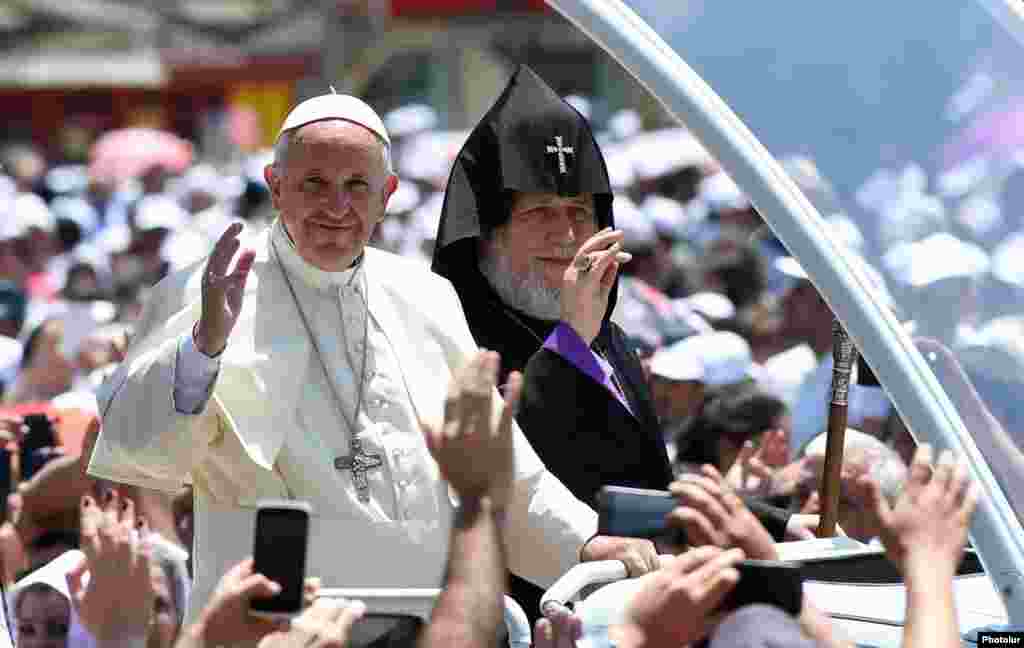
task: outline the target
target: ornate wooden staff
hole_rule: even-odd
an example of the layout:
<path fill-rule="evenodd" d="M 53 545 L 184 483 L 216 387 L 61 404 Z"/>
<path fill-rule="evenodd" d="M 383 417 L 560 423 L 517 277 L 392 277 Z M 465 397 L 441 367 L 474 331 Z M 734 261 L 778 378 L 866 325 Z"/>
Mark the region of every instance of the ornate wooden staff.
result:
<path fill-rule="evenodd" d="M 834 366 L 832 379 L 825 462 L 820 492 L 821 496 L 820 523 L 817 531 L 818 537 L 831 537 L 835 535 L 838 516 L 845 435 L 847 424 L 848 397 L 852 373 L 856 357 L 856 352 L 852 341 L 840 322 L 836 320 L 833 327 L 834 343 L 833 352 Z"/>

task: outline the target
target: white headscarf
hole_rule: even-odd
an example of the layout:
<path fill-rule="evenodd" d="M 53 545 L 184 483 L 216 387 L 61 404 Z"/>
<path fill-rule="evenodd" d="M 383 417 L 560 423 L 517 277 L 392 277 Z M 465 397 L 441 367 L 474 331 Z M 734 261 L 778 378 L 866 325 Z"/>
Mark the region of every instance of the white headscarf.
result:
<path fill-rule="evenodd" d="M 45 565 L 25 576 L 16 583 L 8 595 L 7 620 L 11 625 L 12 634 L 17 641 L 17 624 L 14 620 L 20 594 L 30 585 L 41 583 L 49 586 L 58 592 L 69 602 L 70 612 L 67 648 L 96 648 L 96 641 L 81 623 L 71 598 L 67 577 L 86 557 L 80 550 L 69 550 Z M 0 638 L 0 646 L 4 641 L 6 636 Z"/>

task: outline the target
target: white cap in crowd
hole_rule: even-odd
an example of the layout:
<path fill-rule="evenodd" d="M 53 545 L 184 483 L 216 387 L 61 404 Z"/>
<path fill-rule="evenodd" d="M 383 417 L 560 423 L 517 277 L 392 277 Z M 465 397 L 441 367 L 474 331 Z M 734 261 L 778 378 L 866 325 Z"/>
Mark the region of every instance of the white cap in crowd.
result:
<path fill-rule="evenodd" d="M 71 605 L 66 637 L 66 646 L 77 648 L 88 648 L 96 645 L 96 641 L 82 623 L 77 612 L 77 606 L 73 605 L 68 582 L 69 575 L 82 563 L 86 561 L 85 554 L 78 550 L 74 549 L 65 552 L 44 565 L 24 576 L 14 584 L 8 593 L 8 610 L 18 610 L 18 601 L 25 589 L 38 583 L 44 584 L 55 590 Z M 11 630 L 17 633 L 17 624 L 12 624 Z"/>
<path fill-rule="evenodd" d="M 936 233 L 949 230 L 948 221 L 944 204 L 937 197 L 921 194 L 904 196 L 892 202 L 882 209 L 879 222 L 879 241 L 885 250 L 902 242 L 914 242 Z"/>
<path fill-rule="evenodd" d="M 858 430 L 851 428 L 847 428 L 844 435 L 844 450 L 853 448 L 859 445 L 872 445 L 880 442 L 874 437 Z M 803 449 L 802 456 L 812 457 L 813 456 L 823 456 L 826 454 L 827 438 L 827 433 L 820 433 L 811 440 L 807 444 Z"/>
<path fill-rule="evenodd" d="M 656 194 L 652 194 L 644 200 L 640 207 L 648 219 L 652 221 L 658 234 L 679 238 L 685 235 L 686 227 L 690 220 L 691 215 L 679 201 Z"/>
<path fill-rule="evenodd" d="M 732 178 L 723 172 L 719 172 L 706 178 L 702 181 L 698 190 L 699 196 L 711 211 L 736 210 L 742 210 L 750 207 L 751 203 Z"/>
<path fill-rule="evenodd" d="M 636 135 L 642 130 L 643 124 L 641 116 L 637 111 L 630 109 L 625 109 L 618 111 L 612 115 L 608 122 L 608 129 L 616 141 L 624 140 L 632 137 Z"/>
<path fill-rule="evenodd" d="M 612 143 L 602 147 L 610 184 L 614 191 L 625 189 L 634 183 L 636 176 L 632 158 L 629 150 L 628 141 L 619 143 Z"/>
<path fill-rule="evenodd" d="M 145 196 L 139 200 L 136 206 L 134 223 L 138 231 L 144 231 L 158 229 L 165 229 L 171 231 L 175 231 L 187 225 L 191 216 L 173 198 L 165 194 L 154 194 Z"/>
<path fill-rule="evenodd" d="M 230 200 L 239 197 L 244 190 L 244 183 L 241 177 L 236 175 L 223 175 L 214 166 L 207 164 L 197 164 L 190 168 L 174 185 L 173 194 L 183 203 L 193 194 L 207 194 L 216 201 Z"/>
<path fill-rule="evenodd" d="M 61 165 L 51 168 L 46 174 L 44 182 L 48 189 L 59 195 L 80 193 L 88 187 L 89 181 L 88 167 L 84 165 Z"/>
<path fill-rule="evenodd" d="M 209 237 L 198 231 L 188 228 L 184 228 L 173 232 L 165 238 L 161 245 L 160 252 L 161 258 L 168 262 L 172 272 L 183 269 L 204 258 L 211 252 L 214 244 Z"/>
<path fill-rule="evenodd" d="M 55 220 L 62 220 L 71 222 L 77 225 L 82 235 L 83 239 L 88 238 L 96 232 L 99 226 L 99 221 L 96 209 L 87 202 L 77 197 L 61 196 L 54 199 L 51 203 L 50 208 Z"/>
<path fill-rule="evenodd" d="M 656 352 L 650 361 L 650 372 L 654 375 L 673 381 L 699 382 L 711 387 L 721 387 L 757 378 L 758 369 L 752 358 L 750 346 L 742 337 L 732 332 L 717 331 L 693 335 Z"/>
<path fill-rule="evenodd" d="M 125 222 L 108 226 L 99 232 L 95 240 L 96 245 L 105 253 L 109 255 L 114 255 L 122 253 L 128 250 L 132 244 L 132 233 L 130 228 Z"/>
<path fill-rule="evenodd" d="M 52 311 L 47 316 L 61 319 L 64 324 L 64 335 L 63 340 L 64 350 L 71 358 L 77 353 L 81 343 L 100 328 L 113 322 L 117 315 L 117 306 L 109 301 L 96 300 L 85 302 L 70 302 L 61 306 L 59 311 Z"/>
<path fill-rule="evenodd" d="M 994 237 L 998 237 L 1006 225 L 1002 209 L 996 200 L 989 196 L 981 195 L 967 197 L 954 212 L 953 217 L 955 222 L 975 240 L 982 241 L 991 241 Z"/>
<path fill-rule="evenodd" d="M 982 180 L 989 176 L 991 168 L 990 160 L 985 157 L 978 156 L 964 162 L 938 175 L 936 179 L 936 188 L 940 196 L 947 198 L 957 198 L 965 196 L 972 192 Z"/>
<path fill-rule="evenodd" d="M 330 119 L 341 119 L 361 125 L 374 133 L 390 146 L 391 141 L 384 123 L 372 107 L 354 96 L 333 93 L 322 95 L 305 100 L 292 109 L 284 120 L 278 135 L 310 123 Z"/>
<path fill-rule="evenodd" d="M 948 233 L 942 232 L 913 243 L 904 243 L 893 247 L 882 258 L 887 272 L 901 284 L 914 288 L 923 288 L 943 280 L 958 277 L 970 278 L 979 276 L 988 271 L 990 264 L 989 257 L 983 249 L 976 245 L 965 242 Z"/>
<path fill-rule="evenodd" d="M 23 349 L 22 343 L 16 339 L 4 336 L 0 336 L 0 380 L 9 388 L 13 383 L 18 373 L 22 359 Z"/>
<path fill-rule="evenodd" d="M 412 136 L 403 143 L 396 159 L 397 172 L 403 177 L 429 182 L 442 187 L 447 180 L 453 163 L 468 136 L 470 131 L 431 131 Z"/>
<path fill-rule="evenodd" d="M 881 212 L 885 207 L 898 198 L 899 194 L 899 185 L 896 174 L 890 169 L 878 168 L 868 178 L 856 191 L 854 196 L 857 203 L 866 210 L 873 212 Z"/>
<path fill-rule="evenodd" d="M 691 309 L 707 319 L 713 321 L 719 321 L 731 319 L 736 316 L 736 307 L 730 299 L 721 293 L 705 291 L 692 294 L 680 300 Z"/>
<path fill-rule="evenodd" d="M 712 162 L 711 156 L 690 132 L 683 128 L 670 128 L 640 133 L 628 142 L 629 155 L 633 162 L 636 177 L 640 180 L 653 180 L 670 174 L 690 166 L 704 166 Z"/>
<path fill-rule="evenodd" d="M 392 137 L 399 138 L 434 129 L 438 126 L 439 120 L 437 112 L 430 106 L 420 103 L 413 103 L 392 110 L 385 114 L 383 121 L 386 130 Z"/>
<path fill-rule="evenodd" d="M 56 230 L 56 220 L 44 200 L 36 194 L 30 193 L 20 193 L 14 198 L 11 225 L 12 238 L 17 238 L 23 236 L 33 229 L 37 229 L 51 233 Z"/>
<path fill-rule="evenodd" d="M 657 232 L 651 219 L 625 194 L 615 194 L 613 202 L 613 208 L 615 227 L 624 232 L 623 248 L 629 252 L 649 250 L 657 244 Z"/>
<path fill-rule="evenodd" d="M 1024 382 L 1024 316 L 1004 316 L 991 321 L 973 335 L 970 342 L 958 351 L 958 356 L 965 367 L 973 371 L 1004 382 L 1019 383 Z"/>
<path fill-rule="evenodd" d="M 421 257 L 423 253 L 421 247 L 423 243 L 435 240 L 439 226 L 443 208 L 444 198 L 444 192 L 435 192 L 426 198 L 409 216 L 407 227 L 400 234 L 401 240 L 400 253 L 404 256 Z"/>
<path fill-rule="evenodd" d="M 1020 287 L 1024 287 L 1024 243 L 1024 231 L 1020 231 L 1004 239 L 994 251 L 991 260 L 991 274 L 1004 283 Z"/>

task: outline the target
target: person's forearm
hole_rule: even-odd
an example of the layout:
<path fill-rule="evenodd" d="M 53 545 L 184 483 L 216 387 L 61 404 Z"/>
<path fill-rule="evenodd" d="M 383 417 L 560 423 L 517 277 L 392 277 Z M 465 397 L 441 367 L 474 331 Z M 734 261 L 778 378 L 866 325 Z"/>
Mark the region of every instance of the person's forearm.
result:
<path fill-rule="evenodd" d="M 203 637 L 203 628 L 201 622 L 196 622 L 182 629 L 176 642 L 174 648 L 204 648 L 205 644 Z"/>
<path fill-rule="evenodd" d="M 961 645 L 958 621 L 956 616 L 952 582 L 954 573 L 950 566 L 937 561 L 927 561 L 923 560 L 909 561 L 905 567 L 906 606 L 903 648 L 956 648 Z"/>
<path fill-rule="evenodd" d="M 445 586 L 436 605 L 429 625 L 420 640 L 420 648 L 489 648 L 493 646 L 504 619 L 503 598 L 506 587 L 506 563 L 498 516 L 488 497 L 480 500 L 463 501 L 453 528 Z"/>
<path fill-rule="evenodd" d="M 826 614 L 814 605 L 805 593 L 800 615 L 798 619 L 802 632 L 823 648 L 853 648 L 853 644 L 839 632 Z"/>

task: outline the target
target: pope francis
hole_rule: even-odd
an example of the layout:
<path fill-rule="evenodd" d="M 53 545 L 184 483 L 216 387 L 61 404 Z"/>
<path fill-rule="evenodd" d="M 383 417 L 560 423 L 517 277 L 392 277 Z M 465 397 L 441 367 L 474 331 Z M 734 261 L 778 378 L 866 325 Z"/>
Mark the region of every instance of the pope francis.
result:
<path fill-rule="evenodd" d="M 255 504 L 260 498 L 299 498 L 314 506 L 308 572 L 333 587 L 439 587 L 442 580 L 454 505 L 422 438 L 420 420 L 440 420 L 450 374 L 477 350 L 450 282 L 414 263 L 366 246 L 398 181 L 391 169 L 389 136 L 371 107 L 353 97 L 334 94 L 307 99 L 287 116 L 275 149 L 275 161 L 264 170 L 280 218 L 262 233 L 243 237 L 241 224 L 231 226 L 206 261 L 167 278 L 154 289 L 133 350 L 102 392 L 103 427 L 88 467 L 92 476 L 167 492 L 191 482 L 194 490 L 194 590 L 188 616 L 194 619 L 223 573 L 252 550 Z M 505 514 L 508 561 L 514 571 L 544 587 L 581 559 L 636 558 L 636 546 L 610 539 L 587 543 L 597 530 L 596 513 L 577 500 L 545 468 L 520 432 L 516 430 L 516 484 Z"/>

